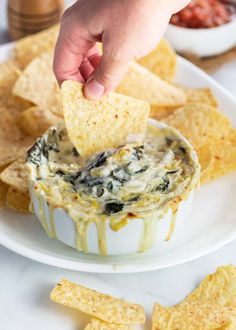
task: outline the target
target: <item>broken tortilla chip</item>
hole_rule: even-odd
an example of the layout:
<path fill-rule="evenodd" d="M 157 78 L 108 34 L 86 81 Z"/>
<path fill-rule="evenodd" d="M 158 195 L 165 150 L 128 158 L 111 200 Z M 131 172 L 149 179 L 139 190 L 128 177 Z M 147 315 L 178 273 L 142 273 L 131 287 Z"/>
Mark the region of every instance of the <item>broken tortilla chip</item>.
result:
<path fill-rule="evenodd" d="M 175 106 L 175 107 L 183 105 L 186 103 L 186 97 L 185 92 L 163 80 L 140 65 L 136 63 L 131 63 L 129 66 L 128 71 L 125 75 L 120 83 L 116 89 L 116 92 L 125 95 L 149 102 L 151 107 L 166 106 L 172 107 Z"/>
<path fill-rule="evenodd" d="M 25 68 L 34 58 L 45 52 L 49 50 L 53 50 L 54 46 L 55 46 L 59 31 L 59 25 L 56 25 L 48 29 L 42 31 L 33 35 L 28 36 L 16 41 L 13 53 L 14 58 L 20 66 L 21 68 Z"/>
<path fill-rule="evenodd" d="M 62 120 L 62 117 L 58 116 L 48 109 L 46 108 L 41 108 L 37 106 L 34 106 L 27 109 L 22 112 L 19 118 L 19 124 L 22 129 L 28 134 L 35 138 L 39 137 L 40 136 L 50 127 L 57 124 L 58 122 Z"/>
<path fill-rule="evenodd" d="M 59 303 L 68 307 L 74 308 L 80 311 L 93 316 L 101 320 L 109 323 L 124 324 L 130 324 L 145 323 L 145 316 L 143 307 L 139 305 L 130 303 L 99 292 L 93 290 L 76 284 L 69 281 L 63 278 L 56 286 L 53 290 L 50 295 L 51 300 L 55 302 Z"/>
<path fill-rule="evenodd" d="M 97 152 L 108 148 L 117 147 L 130 142 L 142 141 L 145 133 L 149 110 L 149 103 L 121 95 L 112 93 L 98 101 L 91 101 L 85 98 L 83 94 L 83 86 L 77 82 L 73 81 L 64 81 L 61 88 L 63 109 L 66 127 L 71 140 L 79 153 L 83 156 L 88 156 Z"/>
<path fill-rule="evenodd" d="M 28 65 L 22 73 L 19 78 L 16 82 L 13 88 L 13 94 L 31 102 L 34 104 L 46 109 L 50 109 L 52 111 L 56 113 L 61 113 L 61 109 L 60 90 L 52 69 L 52 52 L 47 52 L 36 58 Z"/>
<path fill-rule="evenodd" d="M 30 198 L 29 195 L 22 192 L 18 190 L 13 187 L 9 187 L 6 198 L 6 206 L 19 212 L 24 213 L 29 213 Z"/>
<path fill-rule="evenodd" d="M 232 327 L 236 325 L 236 309 L 233 308 L 223 307 L 215 303 L 208 304 L 202 301 L 198 302 L 200 301 L 190 304 L 184 302 L 174 307 L 164 307 L 158 304 L 155 304 L 153 312 L 152 325 L 152 330 L 174 330 L 178 329 L 185 330 L 205 330 L 228 329 L 235 329 Z"/>
<path fill-rule="evenodd" d="M 139 64 L 145 67 L 152 72 L 158 76 L 162 79 L 169 81 L 172 81 L 174 77 L 176 70 L 177 61 L 177 57 L 175 52 L 172 48 L 170 44 L 164 39 L 162 39 L 156 48 L 147 55 L 140 59 L 138 61 Z"/>
<path fill-rule="evenodd" d="M 133 327 L 128 325 L 124 325 L 112 323 L 107 323 L 102 321 L 98 319 L 93 318 L 87 325 L 84 329 L 85 330 L 111 330 L 130 330 L 134 329 Z"/>
<path fill-rule="evenodd" d="M 17 189 L 18 190 L 26 194 L 28 193 L 28 173 L 27 168 L 25 164 L 25 160 L 23 159 L 19 159 L 10 165 L 2 171 L 0 175 L 0 179 L 6 184 Z"/>

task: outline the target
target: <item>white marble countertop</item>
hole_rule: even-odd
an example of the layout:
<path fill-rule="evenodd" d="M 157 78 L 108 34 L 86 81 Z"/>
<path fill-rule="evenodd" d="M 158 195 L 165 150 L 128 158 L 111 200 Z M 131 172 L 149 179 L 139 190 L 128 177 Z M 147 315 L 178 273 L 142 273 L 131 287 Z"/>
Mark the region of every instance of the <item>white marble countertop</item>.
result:
<path fill-rule="evenodd" d="M 121 274 L 113 275 L 91 274 L 70 271 L 52 267 L 29 260 L 0 246 L 0 330 L 40 330 L 44 329 L 55 330 L 77 330 L 82 329 L 88 319 L 83 315 L 52 303 L 49 299 L 49 292 L 58 280 L 64 277 L 81 284 L 144 305 L 148 316 L 148 321 L 145 329 L 150 329 L 150 318 L 152 306 L 155 301 L 168 305 L 175 304 L 185 297 L 200 281 L 207 274 L 215 271 L 216 267 L 226 264 L 236 264 L 236 241 L 218 251 L 196 261 L 163 270 L 144 273 L 123 275 Z M 214 77 L 236 96 L 236 60 L 221 68 Z M 6 18 L 4 8 L 6 1 L 2 0 L 0 4 L 0 43 L 7 42 L 6 25 Z"/>

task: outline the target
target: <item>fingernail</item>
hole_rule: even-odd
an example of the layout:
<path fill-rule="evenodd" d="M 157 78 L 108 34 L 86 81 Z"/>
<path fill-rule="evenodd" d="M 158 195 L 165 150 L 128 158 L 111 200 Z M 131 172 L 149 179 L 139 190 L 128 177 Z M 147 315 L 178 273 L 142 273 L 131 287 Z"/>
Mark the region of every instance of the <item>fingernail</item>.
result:
<path fill-rule="evenodd" d="M 103 95 L 105 91 L 105 87 L 96 80 L 94 79 L 92 79 L 85 85 L 84 90 L 85 97 L 92 100 L 96 100 L 100 99 Z"/>

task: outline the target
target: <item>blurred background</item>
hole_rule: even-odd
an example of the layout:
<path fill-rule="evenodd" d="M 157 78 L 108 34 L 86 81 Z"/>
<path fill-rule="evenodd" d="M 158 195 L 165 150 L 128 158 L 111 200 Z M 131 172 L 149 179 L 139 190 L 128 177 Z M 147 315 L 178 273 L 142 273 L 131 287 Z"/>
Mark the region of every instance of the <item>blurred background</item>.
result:
<path fill-rule="evenodd" d="M 0 3 L 0 45 L 8 42 L 11 41 L 11 40 L 8 29 L 7 10 L 7 8 L 8 0 L 1 0 Z M 64 3 L 65 7 L 67 7 L 71 5 L 76 1 L 74 0 L 65 0 Z M 19 2 L 30 2 L 35 3 L 35 1 L 33 0 L 27 0 L 27 1 L 23 0 L 17 1 L 12 1 L 13 6 L 14 8 L 18 1 Z M 51 1 L 44 0 L 40 2 L 43 3 L 50 3 Z M 63 0 L 60 1 L 63 2 Z"/>
<path fill-rule="evenodd" d="M 180 12 L 172 16 L 171 21 L 165 35 L 166 38 L 178 53 L 182 55 L 219 81 L 229 90 L 236 94 L 236 86 L 231 82 L 236 73 L 236 0 L 192 0 L 189 5 Z M 27 33 L 31 33 L 37 26 L 48 27 L 51 19 L 51 26 L 58 20 L 60 15 L 55 8 L 60 7 L 63 3 L 65 8 L 73 4 L 76 0 L 46 0 L 42 1 L 36 0 L 0 0 L 0 45 L 7 43 L 22 36 L 21 25 L 25 25 Z M 7 11 L 7 4 L 11 8 Z M 34 16 L 28 14 L 33 11 Z"/>

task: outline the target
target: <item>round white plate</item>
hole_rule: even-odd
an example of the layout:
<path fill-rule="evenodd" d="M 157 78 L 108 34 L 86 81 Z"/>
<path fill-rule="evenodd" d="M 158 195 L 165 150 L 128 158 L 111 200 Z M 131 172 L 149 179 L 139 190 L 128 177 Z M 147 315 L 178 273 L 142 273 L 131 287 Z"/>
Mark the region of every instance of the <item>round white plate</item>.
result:
<path fill-rule="evenodd" d="M 123 273 L 145 271 L 169 267 L 201 257 L 222 247 L 236 238 L 236 207 L 235 198 L 236 176 L 235 172 L 200 188 L 196 195 L 196 199 L 192 216 L 181 226 L 177 226 L 171 241 L 161 243 L 147 253 L 123 256 L 105 257 L 80 253 L 52 239 L 48 238 L 34 216 L 23 215 L 6 209 L 0 211 L 0 244 L 22 255 L 40 262 L 59 267 L 81 271 L 103 273 Z M 178 61 L 178 71 L 176 75 L 176 82 L 184 84 L 190 87 L 208 87 L 212 88 L 219 101 L 220 108 L 231 120 L 236 128 L 236 100 L 218 84 L 207 75 L 179 56 Z M 0 62 L 8 59 L 11 45 L 0 47 Z"/>

